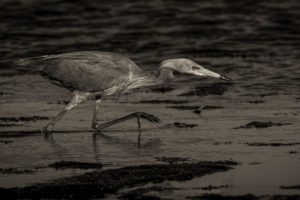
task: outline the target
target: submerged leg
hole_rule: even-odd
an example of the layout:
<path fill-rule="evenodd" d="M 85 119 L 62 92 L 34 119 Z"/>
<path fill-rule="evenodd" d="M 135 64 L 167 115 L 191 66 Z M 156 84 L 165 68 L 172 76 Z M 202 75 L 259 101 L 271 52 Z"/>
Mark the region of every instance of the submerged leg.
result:
<path fill-rule="evenodd" d="M 147 120 L 152 123 L 159 123 L 160 121 L 160 119 L 150 114 L 142 112 L 136 112 L 120 118 L 118 119 L 107 122 L 100 124 L 95 124 L 95 127 L 94 124 L 94 119 L 93 117 L 93 128 L 98 130 L 99 131 L 100 131 L 108 127 L 122 122 L 133 118 L 137 118 L 138 122 L 138 126 L 139 130 L 141 128 L 140 121 L 141 118 Z M 94 117 L 96 116 L 98 115 L 96 114 L 95 116 L 95 111 L 99 112 L 99 108 L 97 111 L 97 104 L 96 102 L 96 107 L 94 111 Z"/>
<path fill-rule="evenodd" d="M 85 101 L 88 97 L 90 93 L 86 92 L 83 92 L 75 91 L 71 100 L 65 108 L 56 116 L 42 129 L 43 134 L 44 133 L 49 133 L 51 131 L 51 127 L 53 127 L 57 121 L 58 121 L 63 117 L 66 112 L 70 110 L 76 106 L 80 103 Z"/>

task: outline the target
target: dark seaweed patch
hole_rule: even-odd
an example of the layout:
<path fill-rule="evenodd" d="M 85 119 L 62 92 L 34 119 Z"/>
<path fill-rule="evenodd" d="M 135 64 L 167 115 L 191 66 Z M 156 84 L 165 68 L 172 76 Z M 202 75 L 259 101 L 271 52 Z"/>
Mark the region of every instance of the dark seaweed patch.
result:
<path fill-rule="evenodd" d="M 202 106 L 168 106 L 165 108 L 169 108 L 181 110 L 193 110 L 198 109 Z"/>
<path fill-rule="evenodd" d="M 197 126 L 197 124 L 190 124 L 178 122 L 174 122 L 174 126 L 176 126 L 178 128 L 193 128 Z"/>
<path fill-rule="evenodd" d="M 62 104 L 66 105 L 70 102 L 66 100 L 63 100 L 61 101 L 56 102 L 59 104 Z"/>
<path fill-rule="evenodd" d="M 13 143 L 13 141 L 7 140 L 0 140 L 0 143 L 6 144 Z"/>
<path fill-rule="evenodd" d="M 169 92 L 174 90 L 174 88 L 168 87 L 158 87 L 156 88 L 152 88 L 151 91 L 154 92 L 162 93 Z"/>
<path fill-rule="evenodd" d="M 287 116 L 289 114 L 287 113 L 275 113 L 273 114 L 277 116 L 278 115 L 282 115 Z"/>
<path fill-rule="evenodd" d="M 197 114 L 201 114 L 203 110 L 219 109 L 220 109 L 225 107 L 219 106 L 203 106 L 193 111 L 193 113 Z"/>
<path fill-rule="evenodd" d="M 230 141 L 226 141 L 228 142 L 215 142 L 212 144 L 217 145 L 229 145 L 233 143 Z"/>
<path fill-rule="evenodd" d="M 32 136 L 41 134 L 41 130 L 37 130 L 25 131 L 19 130 L 21 131 L 1 131 L 0 134 L 0 138 L 15 137 L 17 137 Z"/>
<path fill-rule="evenodd" d="M 247 144 L 249 146 L 271 146 L 275 147 L 284 146 L 293 146 L 300 145 L 300 143 L 265 143 L 259 142 L 256 142 L 252 143 L 244 143 Z"/>
<path fill-rule="evenodd" d="M 259 165 L 263 163 L 255 161 L 254 162 L 250 162 L 249 165 Z"/>
<path fill-rule="evenodd" d="M 256 49 L 254 50 L 247 50 L 245 51 L 241 50 L 237 50 L 219 49 L 214 49 L 207 48 L 203 49 L 192 49 L 192 51 L 194 51 L 189 53 L 193 55 L 193 57 L 210 57 L 217 58 L 221 57 L 240 58 L 247 58 L 252 57 L 257 58 L 261 56 L 263 56 L 257 51 L 260 51 Z"/>
<path fill-rule="evenodd" d="M 280 189 L 287 189 L 288 190 L 293 189 L 300 190 L 300 185 L 294 185 L 290 186 L 280 186 Z"/>
<path fill-rule="evenodd" d="M 189 161 L 189 159 L 188 158 L 172 157 L 155 157 L 156 160 L 162 162 L 169 163 L 167 164 L 183 163 Z"/>
<path fill-rule="evenodd" d="M 299 152 L 295 151 L 289 151 L 289 154 L 297 154 Z"/>
<path fill-rule="evenodd" d="M 70 102 L 69 101 L 63 100 L 59 101 L 58 100 L 55 104 L 61 104 L 66 105 Z M 53 102 L 49 102 L 48 104 L 54 104 Z"/>
<path fill-rule="evenodd" d="M 0 91 L 0 96 L 7 95 L 13 95 L 13 93 L 9 93 L 3 92 Z"/>
<path fill-rule="evenodd" d="M 102 168 L 102 164 L 96 163 L 79 162 L 71 161 L 60 161 L 49 165 L 47 166 L 57 169 L 63 169 L 72 168 L 89 169 L 96 169 Z"/>
<path fill-rule="evenodd" d="M 257 100 L 253 101 L 248 101 L 248 103 L 259 104 L 260 103 L 264 103 L 266 101 L 260 100 Z"/>
<path fill-rule="evenodd" d="M 27 170 L 21 170 L 14 168 L 0 168 L 0 174 L 25 174 L 32 173 L 36 172 L 34 170 L 30 170 L 26 169 Z"/>
<path fill-rule="evenodd" d="M 261 94 L 259 95 L 260 97 L 273 96 L 277 95 L 277 93 L 267 93 L 265 94 Z"/>
<path fill-rule="evenodd" d="M 289 125 L 292 123 L 286 123 L 284 124 L 280 123 L 268 122 L 264 122 L 254 121 L 252 122 L 251 122 L 243 126 L 237 127 L 234 129 L 245 128 L 265 128 L 273 126 L 280 126 L 285 125 Z"/>
<path fill-rule="evenodd" d="M 169 108 L 181 110 L 195 110 L 195 111 L 201 108 L 201 106 L 167 106 L 167 108 Z M 225 107 L 219 106 L 206 106 L 201 110 L 205 110 L 220 109 Z"/>
<path fill-rule="evenodd" d="M 10 122 L 14 121 L 12 122 L 26 121 L 26 122 L 30 121 L 45 120 L 49 120 L 49 117 L 39 116 L 34 116 L 30 117 L 0 117 L 0 121 L 6 122 Z"/>
<path fill-rule="evenodd" d="M 237 163 L 233 161 L 217 161 L 219 162 L 201 161 L 203 162 L 192 163 L 170 164 L 142 165 L 125 167 L 117 169 L 109 169 L 107 170 L 90 172 L 83 175 L 60 179 L 50 183 L 36 184 L 32 186 L 6 189 L 4 188 L 0 188 L 0 195 L 12 199 L 23 198 L 27 199 L 38 198 L 81 198 L 87 199 L 88 198 L 97 198 L 102 197 L 106 194 L 110 193 L 114 193 L 120 189 L 126 187 L 132 187 L 149 183 L 160 183 L 164 181 L 185 181 L 208 174 L 230 170 L 232 165 L 237 165 Z"/>
<path fill-rule="evenodd" d="M 189 92 L 178 95 L 181 96 L 198 96 L 215 95 L 223 95 L 224 92 L 228 89 L 220 84 L 213 84 L 208 86 L 197 87 L 193 90 Z"/>
<path fill-rule="evenodd" d="M 0 127 L 9 127 L 22 126 L 22 124 L 10 124 L 12 123 L 4 124 L 0 123 Z"/>
<path fill-rule="evenodd" d="M 210 191 L 218 189 L 227 188 L 231 187 L 228 185 L 222 185 L 218 186 L 208 185 L 209 186 L 201 187 L 195 187 L 192 189 L 198 189 Z"/>
<path fill-rule="evenodd" d="M 261 200 L 265 199 L 272 200 L 299 200 L 300 198 L 300 196 L 298 195 L 275 195 L 271 196 L 267 195 L 261 196 L 256 196 L 252 194 L 240 195 L 233 196 L 229 195 L 210 194 L 203 194 L 205 195 L 197 196 L 189 196 L 185 197 L 188 199 L 199 200 Z"/>
<path fill-rule="evenodd" d="M 143 100 L 138 103 L 147 104 L 163 104 L 161 103 L 170 104 L 182 104 L 190 102 L 186 100 Z"/>
<path fill-rule="evenodd" d="M 201 110 L 202 109 L 199 109 L 192 111 L 196 114 L 201 114 L 203 109 Z"/>
<path fill-rule="evenodd" d="M 10 130 L 6 131 L 0 131 L 0 138 L 15 137 L 21 137 L 30 136 L 41 135 L 41 130 Z M 70 133 L 87 132 L 93 132 L 93 130 L 54 130 L 50 132 L 53 133 Z"/>

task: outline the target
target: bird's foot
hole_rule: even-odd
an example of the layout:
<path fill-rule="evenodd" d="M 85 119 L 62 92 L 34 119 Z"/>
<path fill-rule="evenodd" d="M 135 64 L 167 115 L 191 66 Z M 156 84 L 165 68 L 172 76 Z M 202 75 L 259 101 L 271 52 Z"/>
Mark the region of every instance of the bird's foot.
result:
<path fill-rule="evenodd" d="M 107 122 L 101 124 L 97 124 L 95 120 L 92 124 L 92 128 L 98 131 L 101 131 L 106 128 L 119 123 L 133 118 L 137 118 L 138 122 L 138 125 L 139 129 L 141 128 L 140 119 L 144 119 L 152 123 L 159 123 L 161 120 L 158 118 L 150 114 L 142 112 L 136 112 L 120 118 Z"/>
<path fill-rule="evenodd" d="M 153 115 L 143 112 L 136 112 L 135 114 L 139 119 L 139 117 L 148 121 L 152 123 L 160 123 L 161 121 L 161 120 Z"/>

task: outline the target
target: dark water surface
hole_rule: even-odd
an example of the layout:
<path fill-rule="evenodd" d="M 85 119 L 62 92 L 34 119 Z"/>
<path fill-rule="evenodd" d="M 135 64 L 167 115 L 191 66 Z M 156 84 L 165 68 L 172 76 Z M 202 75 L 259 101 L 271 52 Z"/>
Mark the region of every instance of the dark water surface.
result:
<path fill-rule="evenodd" d="M 77 169 L 59 170 L 49 169 L 48 165 L 60 160 L 97 162 L 104 164 L 105 168 L 161 162 L 156 157 L 180 157 L 192 160 L 232 160 L 242 163 L 234 170 L 184 182 L 163 182 L 163 186 L 183 189 L 158 193 L 162 197 L 183 198 L 187 195 L 207 193 L 197 187 L 229 185 L 209 192 L 227 194 L 282 194 L 289 193 L 300 194 L 300 190 L 286 190 L 279 186 L 300 185 L 300 108 L 300 4 L 298 0 L 284 1 L 223 1 L 219 0 L 207 1 L 108 1 L 87 0 L 83 1 L 43 0 L 1 0 L 0 5 L 0 142 L 0 169 L 14 168 L 19 170 L 30 169 L 34 173 L 20 173 L 0 174 L 0 187 L 21 186 L 65 176 L 76 175 L 87 171 Z M 37 130 L 46 124 L 48 120 L 11 120 L 14 118 L 38 116 L 50 118 L 63 108 L 70 97 L 70 93 L 64 89 L 53 85 L 43 78 L 28 74 L 12 63 L 18 58 L 84 50 L 94 50 L 118 52 L 132 58 L 142 69 L 151 72 L 162 59 L 182 57 L 190 58 L 210 69 L 234 79 L 230 84 L 214 79 L 200 79 L 196 77 L 180 76 L 170 85 L 172 89 L 163 93 L 147 89 L 118 97 L 111 97 L 103 102 L 101 120 L 105 121 L 136 111 L 153 113 L 164 121 L 158 126 L 143 122 L 145 129 L 141 149 L 136 148 L 136 124 L 134 120 L 114 127 L 101 135 L 94 135 L 90 127 L 91 123 L 93 102 L 82 104 L 65 116 L 56 126 L 54 130 L 70 131 L 66 133 L 55 133 L 51 142 L 44 142 L 39 134 L 25 137 L 7 137 L 6 131 L 20 132 Z M 283 125 L 263 128 L 236 128 L 254 121 L 279 123 Z M 219 94 L 203 93 L 203 86 L 220 88 L 223 92 Z M 196 124 L 195 128 L 177 128 L 173 122 Z M 194 109 L 203 105 L 210 106 L 217 109 L 204 109 L 200 115 L 193 113 Z M 140 102 L 146 100 L 162 100 L 159 104 Z M 186 106 L 185 109 L 175 109 L 179 105 Z M 182 95 L 201 90 L 190 95 Z M 173 104 L 180 100 L 182 104 Z"/>

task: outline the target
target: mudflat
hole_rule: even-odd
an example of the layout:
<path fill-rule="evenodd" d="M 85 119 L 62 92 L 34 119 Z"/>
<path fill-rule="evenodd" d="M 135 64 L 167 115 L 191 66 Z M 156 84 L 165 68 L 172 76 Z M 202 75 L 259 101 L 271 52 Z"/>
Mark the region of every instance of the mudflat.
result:
<path fill-rule="evenodd" d="M 132 199 L 136 198 L 145 199 L 299 199 L 300 155 L 300 116 L 299 26 L 299 1 L 252 1 L 251 5 L 245 1 L 153 1 L 145 2 L 137 1 L 123 2 L 112 0 L 108 5 L 94 0 L 68 2 L 63 0 L 51 1 L 20 0 L 10 1 L 3 0 L 0 4 L 0 23 L 3 33 L 0 38 L 0 182 L 1 192 L 16 198 L 27 197 L 41 197 L 41 191 L 49 190 L 48 198 L 72 198 L 61 193 L 63 188 L 69 196 L 74 191 L 88 191 L 89 196 L 106 199 Z M 207 68 L 231 78 L 231 82 L 176 74 L 173 83 L 160 87 L 139 89 L 127 94 L 109 97 L 101 102 L 100 123 L 115 119 L 137 111 L 150 113 L 161 119 L 161 123 L 156 125 L 143 121 L 140 147 L 136 120 L 131 120 L 112 127 L 100 133 L 91 128 L 92 113 L 95 102 L 89 101 L 72 110 L 55 126 L 52 136 L 46 139 L 41 136 L 40 129 L 68 103 L 72 94 L 65 89 L 52 84 L 42 77 L 31 74 L 13 64 L 18 58 L 86 50 L 112 51 L 123 54 L 135 61 L 140 68 L 149 73 L 153 72 L 160 61 L 169 58 L 190 58 Z M 112 182 L 105 187 L 93 178 L 107 176 Z M 226 164 L 219 161 L 233 162 L 239 165 Z M 122 177 L 123 183 L 117 182 Z"/>

